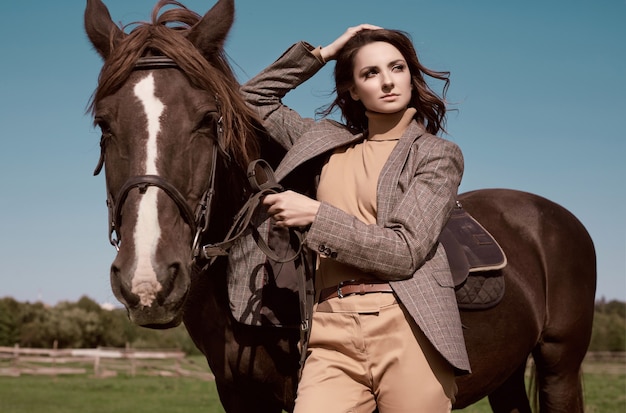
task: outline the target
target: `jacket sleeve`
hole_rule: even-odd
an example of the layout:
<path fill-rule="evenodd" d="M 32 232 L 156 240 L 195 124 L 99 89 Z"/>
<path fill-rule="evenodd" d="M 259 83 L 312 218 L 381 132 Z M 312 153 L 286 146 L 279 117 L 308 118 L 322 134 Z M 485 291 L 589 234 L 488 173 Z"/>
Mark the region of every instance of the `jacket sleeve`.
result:
<path fill-rule="evenodd" d="M 273 139 L 288 150 L 298 138 L 315 123 L 314 119 L 301 117 L 297 112 L 282 104 L 282 98 L 291 90 L 308 80 L 325 65 L 320 58 L 313 53 L 313 47 L 306 42 L 299 42 L 290 47 L 286 52 L 273 63 L 257 75 L 241 86 L 241 92 L 248 105 L 255 111 L 262 121 L 264 126 Z"/>
<path fill-rule="evenodd" d="M 404 189 L 397 189 L 401 193 L 396 200 L 388 200 L 395 205 L 385 222 L 372 225 L 365 224 L 350 214 L 323 202 L 307 235 L 307 246 L 325 256 L 356 267 L 386 280 L 399 280 L 409 278 L 434 254 L 440 233 L 447 220 L 454 205 L 463 170 L 463 156 L 457 145 L 449 141 L 432 137 L 422 144 L 417 140 L 419 156 Z"/>

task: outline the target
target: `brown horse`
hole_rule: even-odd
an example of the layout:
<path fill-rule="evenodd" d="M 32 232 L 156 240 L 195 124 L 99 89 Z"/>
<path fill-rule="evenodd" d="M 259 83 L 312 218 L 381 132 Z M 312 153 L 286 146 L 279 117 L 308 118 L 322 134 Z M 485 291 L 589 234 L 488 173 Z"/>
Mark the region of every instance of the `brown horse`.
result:
<path fill-rule="evenodd" d="M 162 0 L 153 8 L 152 23 L 137 24 L 129 34 L 113 23 L 105 5 L 99 0 L 86 0 L 85 25 L 88 36 L 104 63 L 92 104 L 95 122 L 102 129 L 102 155 L 96 173 L 105 165 L 111 243 L 119 250 L 111 268 L 111 288 L 134 322 L 150 328 L 169 328 L 183 321 L 190 335 L 205 356 L 214 375 L 224 409 L 230 413 L 292 411 L 299 363 L 299 329 L 246 326 L 233 320 L 227 296 L 226 259 L 220 258 L 211 264 L 197 254 L 199 246 L 221 240 L 250 191 L 246 178 L 246 166 L 250 160 L 263 156 L 275 165 L 285 152 L 267 137 L 239 95 L 237 83 L 221 49 L 234 18 L 233 0 L 221 0 L 202 17 L 172 1 Z M 461 203 L 497 238 L 508 256 L 508 265 L 502 270 L 507 290 L 500 304 L 485 311 L 462 311 L 462 316 L 473 374 L 459 379 L 459 392 L 455 408 L 462 408 L 488 395 L 494 412 L 530 412 L 523 379 L 528 356 L 534 356 L 541 412 L 579 412 L 583 410 L 580 369 L 590 338 L 595 291 L 595 252 L 589 236 L 578 220 L 563 208 L 543 198 L 513 190 L 480 190 L 460 196 Z M 178 6 L 163 11 L 163 5 Z"/>

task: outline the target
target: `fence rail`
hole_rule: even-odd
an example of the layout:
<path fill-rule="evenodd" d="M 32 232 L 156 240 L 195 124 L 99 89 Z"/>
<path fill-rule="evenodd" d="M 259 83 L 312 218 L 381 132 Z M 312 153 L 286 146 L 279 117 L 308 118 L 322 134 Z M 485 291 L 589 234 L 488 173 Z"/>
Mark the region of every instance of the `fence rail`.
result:
<path fill-rule="evenodd" d="M 141 375 L 154 375 L 170 377 L 192 377 L 208 380 L 214 379 L 205 361 L 200 362 L 187 358 L 184 352 L 176 349 L 157 349 L 153 350 L 126 348 L 43 349 L 39 348 L 0 347 L 0 376 L 41 375 L 57 376 L 62 375 L 92 375 L 96 377 L 108 377 L 123 374 L 132 376 Z M 622 366 L 626 365 L 626 352 L 589 352 L 585 360 L 591 362 L 611 363 Z"/>
<path fill-rule="evenodd" d="M 213 380 L 213 375 L 209 373 L 206 363 L 199 365 L 191 360 L 187 359 L 184 352 L 174 349 L 157 349 L 153 350 L 126 348 L 95 348 L 73 349 L 50 349 L 11 347 L 0 347 L 0 376 L 41 375 L 64 375 L 93 373 L 94 377 L 107 377 L 122 374 L 133 376 L 140 374 L 181 377 L 179 376 L 195 377 L 209 380 Z"/>

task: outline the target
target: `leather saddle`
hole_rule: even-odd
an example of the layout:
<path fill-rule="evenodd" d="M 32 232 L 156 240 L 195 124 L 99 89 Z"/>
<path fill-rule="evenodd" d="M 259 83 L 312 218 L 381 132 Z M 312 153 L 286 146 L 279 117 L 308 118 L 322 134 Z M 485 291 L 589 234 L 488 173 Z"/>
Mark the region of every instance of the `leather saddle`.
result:
<path fill-rule="evenodd" d="M 498 304 L 504 295 L 504 278 L 500 270 L 506 266 L 507 262 L 506 256 L 502 249 L 492 235 L 457 202 L 457 207 L 453 209 L 450 217 L 440 236 L 439 240 L 445 248 L 454 282 L 457 301 L 460 309 L 467 310 L 477 310 L 490 308 Z"/>

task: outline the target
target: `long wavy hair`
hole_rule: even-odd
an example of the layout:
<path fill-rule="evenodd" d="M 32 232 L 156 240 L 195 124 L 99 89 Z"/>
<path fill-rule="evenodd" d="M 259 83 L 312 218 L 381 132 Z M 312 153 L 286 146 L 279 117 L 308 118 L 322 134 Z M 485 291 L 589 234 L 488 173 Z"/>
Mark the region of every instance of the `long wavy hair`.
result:
<path fill-rule="evenodd" d="M 363 132 L 368 129 L 368 120 L 365 114 L 365 108 L 362 102 L 353 100 L 350 94 L 350 90 L 355 83 L 353 73 L 355 56 L 362 47 L 374 42 L 386 42 L 397 48 L 406 60 L 412 79 L 413 89 L 409 106 L 414 107 L 417 111 L 414 117 L 417 121 L 423 124 L 429 133 L 434 134 L 445 131 L 446 110 L 445 97 L 450 82 L 449 77 L 451 73 L 444 71 L 435 71 L 427 68 L 420 63 L 417 54 L 410 37 L 406 32 L 386 29 L 370 30 L 365 29 L 359 32 L 351 38 L 337 55 L 334 73 L 336 98 L 327 106 L 318 111 L 318 115 L 328 116 L 338 108 L 347 126 L 354 131 Z M 430 88 L 426 81 L 426 76 L 445 82 L 440 96 Z"/>

